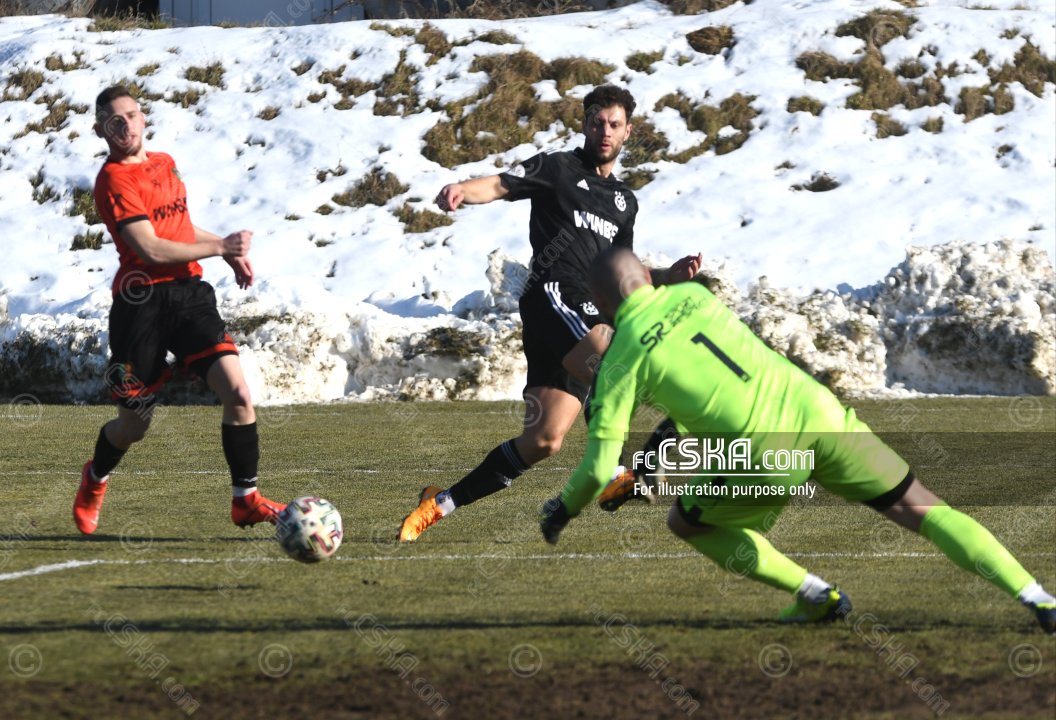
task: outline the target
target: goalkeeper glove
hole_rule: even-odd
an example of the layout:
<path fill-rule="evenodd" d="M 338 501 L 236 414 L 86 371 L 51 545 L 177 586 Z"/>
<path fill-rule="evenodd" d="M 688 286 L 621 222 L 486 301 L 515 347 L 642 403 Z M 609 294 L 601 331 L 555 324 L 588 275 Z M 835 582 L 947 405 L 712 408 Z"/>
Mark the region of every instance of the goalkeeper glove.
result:
<path fill-rule="evenodd" d="M 559 496 L 549 500 L 543 505 L 540 516 L 540 528 L 546 542 L 556 546 L 561 532 L 572 518 L 569 514 Z"/>

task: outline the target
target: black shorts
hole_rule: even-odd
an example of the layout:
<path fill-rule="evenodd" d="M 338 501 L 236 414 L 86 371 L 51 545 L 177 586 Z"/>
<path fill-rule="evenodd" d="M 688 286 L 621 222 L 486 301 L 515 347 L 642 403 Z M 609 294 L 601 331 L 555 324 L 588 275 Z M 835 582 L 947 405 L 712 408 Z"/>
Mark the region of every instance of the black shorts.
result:
<path fill-rule="evenodd" d="M 531 288 L 519 301 L 524 352 L 527 360 L 527 387 L 555 387 L 574 395 L 583 401 L 590 387 L 573 379 L 562 365 L 562 360 L 588 332 L 593 327 L 604 322 L 586 291 L 562 286 L 556 282 L 548 282 Z"/>
<path fill-rule="evenodd" d="M 211 365 L 221 356 L 239 354 L 217 311 L 215 294 L 211 285 L 196 277 L 131 288 L 115 296 L 109 318 L 109 341 L 111 356 L 106 375 L 106 381 L 113 399 L 124 407 L 136 409 L 154 404 L 154 394 L 171 375 L 172 370 L 166 361 L 166 354 L 171 351 L 181 367 L 188 367 L 203 380 Z"/>

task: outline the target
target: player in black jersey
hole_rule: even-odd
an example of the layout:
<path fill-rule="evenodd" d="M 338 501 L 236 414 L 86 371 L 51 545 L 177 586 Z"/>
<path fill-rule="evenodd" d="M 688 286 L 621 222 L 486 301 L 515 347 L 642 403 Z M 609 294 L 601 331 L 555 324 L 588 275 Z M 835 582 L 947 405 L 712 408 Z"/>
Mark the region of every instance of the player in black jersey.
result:
<path fill-rule="evenodd" d="M 443 211 L 454 211 L 461 205 L 483 204 L 500 199 L 531 199 L 529 234 L 533 252 L 529 277 L 519 302 L 522 321 L 523 344 L 528 366 L 524 428 L 520 436 L 496 446 L 479 466 L 445 492 L 435 485 L 423 489 L 418 507 L 403 520 L 399 541 L 414 541 L 424 530 L 455 509 L 503 489 L 534 464 L 557 453 L 580 410 L 611 333 L 591 301 L 587 282 L 588 270 L 597 255 L 612 245 L 633 249 L 633 228 L 639 204 L 630 189 L 611 172 L 632 128 L 629 122 L 636 104 L 626 89 L 604 84 L 584 97 L 584 147 L 571 152 L 540 153 L 507 172 L 444 186 L 435 201 Z M 698 255 L 683 258 L 666 270 L 653 271 L 661 283 L 692 279 L 703 259 Z"/>

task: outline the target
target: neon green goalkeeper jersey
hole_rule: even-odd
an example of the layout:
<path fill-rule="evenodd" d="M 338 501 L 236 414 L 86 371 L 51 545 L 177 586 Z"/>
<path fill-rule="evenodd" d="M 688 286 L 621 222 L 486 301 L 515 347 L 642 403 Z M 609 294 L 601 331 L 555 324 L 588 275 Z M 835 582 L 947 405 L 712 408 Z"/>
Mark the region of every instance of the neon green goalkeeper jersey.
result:
<path fill-rule="evenodd" d="M 808 447 L 819 432 L 845 432 L 848 412 L 831 393 L 782 356 L 768 348 L 738 317 L 703 286 L 693 281 L 657 288 L 645 285 L 631 294 L 620 306 L 615 319 L 616 332 L 599 368 L 591 401 L 587 453 L 562 492 L 562 501 L 573 516 L 601 492 L 616 466 L 635 411 L 640 404 L 648 404 L 670 417 L 689 435 L 726 434 L 752 438 L 753 457 L 772 445 L 791 450 Z M 809 471 L 797 479 L 805 482 Z"/>

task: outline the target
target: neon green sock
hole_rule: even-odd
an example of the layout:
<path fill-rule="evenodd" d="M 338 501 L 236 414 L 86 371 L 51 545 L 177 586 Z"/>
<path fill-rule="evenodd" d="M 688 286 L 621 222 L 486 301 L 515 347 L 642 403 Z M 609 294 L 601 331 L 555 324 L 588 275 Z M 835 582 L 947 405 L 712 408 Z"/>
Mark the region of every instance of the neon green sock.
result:
<path fill-rule="evenodd" d="M 956 565 L 989 581 L 1013 597 L 1017 597 L 1024 588 L 1033 583 L 1034 579 L 1002 544 L 982 525 L 967 515 L 943 504 L 931 508 L 925 515 L 921 523 L 920 534 L 930 540 Z"/>
<path fill-rule="evenodd" d="M 687 540 L 695 549 L 726 570 L 791 593 L 797 592 L 807 575 L 806 570 L 777 550 L 760 534 L 752 530 L 733 528 L 714 527 L 708 532 Z"/>

